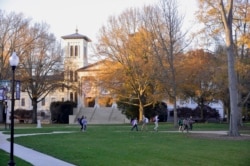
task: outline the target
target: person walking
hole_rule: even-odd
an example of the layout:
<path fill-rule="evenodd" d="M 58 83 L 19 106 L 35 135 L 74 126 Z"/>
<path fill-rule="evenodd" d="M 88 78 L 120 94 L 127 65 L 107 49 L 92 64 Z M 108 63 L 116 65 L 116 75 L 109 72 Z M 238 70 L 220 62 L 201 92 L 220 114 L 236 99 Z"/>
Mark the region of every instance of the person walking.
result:
<path fill-rule="evenodd" d="M 82 132 L 83 128 L 83 123 L 82 122 L 84 118 L 84 116 L 80 117 L 82 118 L 78 118 L 78 121 L 81 127 L 80 129 Z"/>
<path fill-rule="evenodd" d="M 147 125 L 149 121 L 148 118 L 143 115 L 143 118 L 141 130 L 142 132 L 145 128 L 146 132 L 148 129 Z"/>
<path fill-rule="evenodd" d="M 132 120 L 132 126 L 131 131 L 135 130 L 134 129 L 135 127 L 137 132 L 138 130 L 138 125 L 137 127 L 138 123 L 137 118 L 136 118 Z"/>
<path fill-rule="evenodd" d="M 193 129 L 193 124 L 194 122 L 191 115 L 189 119 L 188 119 L 190 131 L 191 130 Z"/>
<path fill-rule="evenodd" d="M 183 121 L 181 117 L 178 121 L 179 129 L 179 131 L 183 131 Z"/>
<path fill-rule="evenodd" d="M 159 118 L 158 120 L 158 115 L 155 115 L 154 120 L 155 125 L 154 130 L 157 131 L 158 131 L 158 124 Z"/>
<path fill-rule="evenodd" d="M 87 127 L 87 117 L 85 117 L 82 119 L 83 131 L 82 129 L 83 132 L 86 131 Z"/>
<path fill-rule="evenodd" d="M 183 123 L 183 127 L 182 132 L 185 130 L 187 130 L 188 133 L 189 129 L 189 122 L 186 117 L 185 119 L 184 117 Z"/>

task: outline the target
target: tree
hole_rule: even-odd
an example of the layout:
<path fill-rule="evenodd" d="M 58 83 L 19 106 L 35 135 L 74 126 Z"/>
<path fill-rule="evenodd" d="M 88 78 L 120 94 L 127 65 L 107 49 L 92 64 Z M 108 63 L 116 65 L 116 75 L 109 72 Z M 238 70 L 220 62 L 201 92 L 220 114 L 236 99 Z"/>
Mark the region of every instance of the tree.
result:
<path fill-rule="evenodd" d="M 20 49 L 24 45 L 21 40 L 22 40 L 24 35 L 27 28 L 30 23 L 30 19 L 24 18 L 23 14 L 10 13 L 6 13 L 5 11 L 0 10 L 0 25 L 1 23 L 0 30 L 0 80 L 6 80 L 11 78 L 11 70 L 9 64 L 9 58 L 12 53 L 15 49 L 18 53 Z"/>
<path fill-rule="evenodd" d="M 9 79 L 11 70 L 8 64 L 8 58 L 14 50 L 15 50 L 20 59 L 19 65 L 16 71 L 16 78 L 22 82 L 22 90 L 27 92 L 32 102 L 33 108 L 33 123 L 37 123 L 37 103 L 46 97 L 47 94 L 52 91 L 59 87 L 63 84 L 61 82 L 63 78 L 61 66 L 62 64 L 62 51 L 59 44 L 56 40 L 54 35 L 48 32 L 49 26 L 45 23 L 37 23 L 31 24 L 31 19 L 24 18 L 23 14 L 18 14 L 14 13 L 6 14 L 2 11 L 0 11 L 1 31 L 0 30 L 1 36 L 0 41 L 1 45 L 0 72 L 1 70 L 0 79 Z"/>
<path fill-rule="evenodd" d="M 157 5 L 153 8 L 148 8 L 148 15 L 145 15 L 144 19 L 146 23 L 148 29 L 152 34 L 153 38 L 152 42 L 152 46 L 154 51 L 154 54 L 160 62 L 158 63 L 161 67 L 162 72 L 161 73 L 160 79 L 165 85 L 165 91 L 173 102 L 174 104 L 174 126 L 176 127 L 178 126 L 177 121 L 177 115 L 176 104 L 178 93 L 178 87 L 181 83 L 176 78 L 178 74 L 177 71 L 177 64 L 181 54 L 188 44 L 184 42 L 186 33 L 182 33 L 181 28 L 183 20 L 183 17 L 179 15 L 178 10 L 178 6 L 175 0 L 161 0 L 158 7 Z"/>
<path fill-rule="evenodd" d="M 28 26 L 30 22 L 30 20 L 26 18 L 21 14 L 9 13 L 3 12 L 5 11 L 0 10 L 0 80 L 11 80 L 12 72 L 9 62 L 9 58 L 14 51 L 18 51 L 23 45 L 22 41 L 21 41 L 26 29 Z M 0 117 L 0 121 L 2 120 L 3 104 L 5 102 L 0 102 L 0 113 L 1 111 Z"/>
<path fill-rule="evenodd" d="M 128 9 L 116 18 L 117 17 L 110 17 L 106 26 L 103 26 L 100 31 L 99 42 L 96 47 L 98 54 L 106 58 L 114 64 L 103 69 L 102 75 L 98 76 L 103 87 L 105 87 L 111 91 L 118 98 L 120 102 L 125 102 L 131 105 L 135 105 L 139 107 L 139 120 L 142 120 L 142 116 L 144 113 L 144 107 L 148 106 L 157 101 L 160 95 L 159 85 L 155 75 L 155 68 L 154 60 L 151 48 L 151 43 L 152 41 L 150 32 L 146 30 L 144 26 L 145 24 L 141 18 L 143 13 L 137 9 Z M 136 99 L 139 102 L 135 102 Z"/>
<path fill-rule="evenodd" d="M 229 124 L 230 112 L 230 99 L 228 79 L 228 73 L 227 58 L 226 49 L 224 45 L 218 45 L 215 49 L 214 55 L 215 53 L 216 57 L 216 71 L 214 76 L 213 81 L 217 89 L 217 93 L 215 93 L 215 98 L 219 100 L 223 103 L 224 113 L 225 113 L 227 117 L 226 119 Z"/>
<path fill-rule="evenodd" d="M 250 63 L 249 56 L 249 42 L 250 44 L 249 35 L 250 30 L 249 26 L 250 20 L 249 22 L 250 14 L 249 16 L 250 10 L 249 0 L 245 1 L 241 0 L 243 1 L 236 1 L 234 5 L 233 23 L 234 33 L 234 47 L 236 51 L 235 50 L 236 60 L 236 68 L 238 83 L 238 92 L 239 112 L 238 121 L 239 125 L 243 126 L 242 117 L 242 112 L 244 108 L 244 103 L 246 94 L 250 92 L 249 84 L 249 80 L 250 78 L 248 72 Z"/>
<path fill-rule="evenodd" d="M 239 134 L 237 122 L 238 118 L 238 110 L 239 112 L 237 105 L 238 100 L 237 97 L 238 93 L 237 80 L 235 68 L 235 55 L 234 51 L 233 34 L 232 28 L 233 18 L 233 0 L 229 0 L 226 4 L 226 2 L 222 0 L 218 1 L 214 0 L 201 0 L 199 1 L 200 7 L 200 17 L 201 21 L 205 21 L 207 23 L 211 23 L 209 24 L 213 26 L 212 32 L 216 34 L 220 33 L 224 33 L 227 53 L 228 63 L 228 80 L 229 84 L 230 100 L 230 108 L 231 110 L 229 133 L 230 136 L 238 136 L 241 134 Z M 206 20 L 202 19 L 201 15 L 202 17 L 207 19 Z M 223 31 L 220 30 L 223 29 Z"/>
<path fill-rule="evenodd" d="M 182 61 L 182 67 L 181 67 L 183 82 L 180 86 L 181 91 L 183 99 L 187 98 L 189 99 L 190 98 L 197 103 L 201 113 L 202 114 L 200 116 L 202 120 L 204 118 L 203 113 L 206 104 L 207 105 L 213 102 L 218 100 L 218 94 L 220 91 L 221 87 L 216 84 L 217 83 L 215 79 L 216 78 L 216 74 L 219 70 L 218 62 L 218 58 L 213 54 L 207 51 L 206 51 L 200 49 L 196 50 L 187 52 L 181 61 Z"/>
<path fill-rule="evenodd" d="M 19 72 L 20 72 L 19 78 L 22 82 L 22 87 L 28 94 L 32 102 L 33 110 L 33 123 L 36 123 L 37 119 L 37 103 L 41 101 L 51 92 L 57 89 L 62 87 L 63 76 L 62 63 L 62 50 L 59 43 L 57 43 L 54 35 L 48 33 L 48 26 L 45 24 L 35 24 L 34 27 L 31 27 L 25 37 L 27 39 L 31 39 L 31 42 L 25 43 L 27 44 L 25 49 L 20 55 L 21 59 L 20 64 L 20 68 Z"/>

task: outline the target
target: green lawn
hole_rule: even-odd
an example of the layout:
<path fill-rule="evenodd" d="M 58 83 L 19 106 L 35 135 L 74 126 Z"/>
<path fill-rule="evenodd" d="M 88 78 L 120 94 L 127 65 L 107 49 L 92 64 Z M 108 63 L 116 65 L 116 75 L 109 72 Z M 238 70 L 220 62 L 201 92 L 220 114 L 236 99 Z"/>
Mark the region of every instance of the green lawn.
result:
<path fill-rule="evenodd" d="M 238 141 L 232 140 L 204 139 L 193 138 L 189 134 L 163 132 L 166 131 L 177 130 L 172 127 L 172 124 L 159 124 L 160 132 L 152 132 L 153 124 L 151 124 L 149 132 L 142 132 L 130 131 L 131 125 L 88 125 L 88 132 L 79 132 L 79 126 L 73 125 L 44 125 L 40 128 L 30 125 L 16 127 L 15 134 L 22 133 L 30 133 L 60 131 L 72 131 L 72 133 L 33 136 L 25 137 L 19 137 L 15 138 L 15 143 L 21 144 L 64 160 L 79 166 L 124 166 L 169 166 L 181 165 L 190 166 L 219 166 L 223 165 L 232 166 L 248 166 L 250 162 L 250 140 L 244 140 Z M 194 124 L 194 130 L 228 130 L 228 124 L 214 124 Z M 250 123 L 241 131 L 245 133 L 250 133 Z M 9 156 L 0 151 L 2 157 L 8 159 Z M 16 161 L 17 165 L 21 165 L 26 166 L 27 164 Z M 0 165 L 7 165 L 1 163 L 3 158 L 1 157 Z"/>

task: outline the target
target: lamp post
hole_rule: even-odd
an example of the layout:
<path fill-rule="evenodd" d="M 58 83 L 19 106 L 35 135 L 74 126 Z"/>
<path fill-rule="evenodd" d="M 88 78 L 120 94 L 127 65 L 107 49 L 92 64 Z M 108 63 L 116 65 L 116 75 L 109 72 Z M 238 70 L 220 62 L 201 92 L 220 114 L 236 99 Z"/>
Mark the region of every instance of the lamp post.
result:
<path fill-rule="evenodd" d="M 19 60 L 19 59 L 15 52 L 14 51 L 9 59 L 10 66 L 12 67 L 12 88 L 11 105 L 11 134 L 10 151 L 10 160 L 8 164 L 10 166 L 15 166 L 14 157 L 14 110 L 15 100 L 14 96 L 15 82 L 15 71 L 17 64 L 18 66 Z"/>

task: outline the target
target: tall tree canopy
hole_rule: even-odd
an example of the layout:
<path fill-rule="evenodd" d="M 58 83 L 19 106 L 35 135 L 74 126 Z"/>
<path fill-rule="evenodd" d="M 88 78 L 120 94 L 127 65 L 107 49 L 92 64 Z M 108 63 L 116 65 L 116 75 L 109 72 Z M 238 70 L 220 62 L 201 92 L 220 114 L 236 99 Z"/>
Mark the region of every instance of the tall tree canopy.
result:
<path fill-rule="evenodd" d="M 152 56 L 152 51 L 150 46 L 151 40 L 150 32 L 149 32 L 143 27 L 143 23 L 141 19 L 142 13 L 137 9 L 128 9 L 119 16 L 117 17 L 110 17 L 106 27 L 105 25 L 100 31 L 100 38 L 97 47 L 98 54 L 99 54 L 113 62 L 113 66 L 109 66 L 104 71 L 100 77 L 103 86 L 105 86 L 114 93 L 119 100 L 126 102 L 132 105 L 137 105 L 139 108 L 139 120 L 142 120 L 142 116 L 144 112 L 144 107 L 145 107 L 157 101 L 159 95 L 159 87 L 158 82 L 155 76 L 154 59 Z M 139 102 L 132 102 L 136 100 Z"/>
<path fill-rule="evenodd" d="M 33 123 L 37 123 L 37 103 L 47 96 L 47 94 L 57 88 L 61 85 L 62 78 L 62 50 L 54 35 L 49 32 L 49 26 L 45 23 L 36 23 L 32 24 L 31 19 L 25 18 L 22 14 L 10 13 L 6 13 L 0 9 L 0 24 L 1 22 L 0 31 L 1 36 L 0 41 L 1 46 L 0 59 L 0 79 L 10 79 L 10 68 L 8 62 L 8 58 L 14 50 L 15 50 L 20 59 L 19 65 L 16 71 L 16 78 L 21 81 L 22 90 L 27 92 L 29 96 L 32 101 L 33 109 Z"/>

